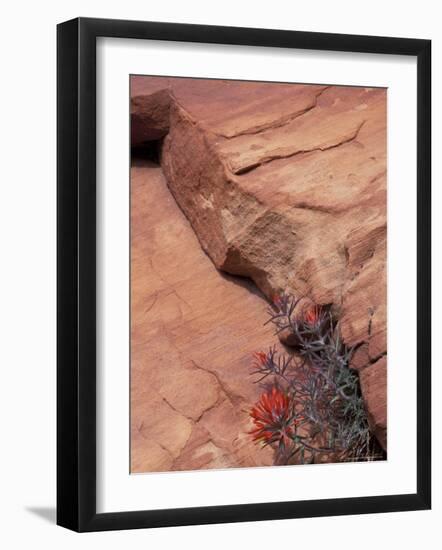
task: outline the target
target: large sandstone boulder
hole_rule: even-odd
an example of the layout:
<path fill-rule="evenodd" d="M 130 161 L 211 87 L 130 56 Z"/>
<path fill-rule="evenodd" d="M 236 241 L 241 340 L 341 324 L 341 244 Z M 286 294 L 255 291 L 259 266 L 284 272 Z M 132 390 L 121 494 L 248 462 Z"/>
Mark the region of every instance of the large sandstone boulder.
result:
<path fill-rule="evenodd" d="M 356 348 L 352 366 L 361 370 L 362 389 L 372 423 L 382 445 L 386 448 L 386 376 L 379 374 L 379 361 L 386 353 L 386 89 L 310 85 L 296 85 L 138 77 L 132 82 L 132 121 L 137 120 L 136 129 L 138 142 L 165 136 L 160 161 L 171 192 L 192 226 L 202 247 L 219 270 L 250 278 L 268 298 L 282 291 L 310 296 L 317 304 L 330 304 L 340 320 L 344 342 Z M 161 108 L 156 105 L 155 97 L 161 97 Z M 362 382 L 375 379 L 380 379 L 376 384 Z"/>

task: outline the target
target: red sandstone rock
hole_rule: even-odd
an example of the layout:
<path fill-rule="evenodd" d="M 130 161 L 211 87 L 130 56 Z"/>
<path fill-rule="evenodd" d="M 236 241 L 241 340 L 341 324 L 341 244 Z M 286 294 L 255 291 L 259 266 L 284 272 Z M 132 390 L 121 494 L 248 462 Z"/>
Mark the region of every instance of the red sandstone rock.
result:
<path fill-rule="evenodd" d="M 148 96 L 140 96 L 132 99 L 131 104 L 131 146 L 138 146 L 148 141 L 160 139 L 167 134 L 169 127 L 169 120 L 170 96 L 168 90 L 160 90 Z"/>
<path fill-rule="evenodd" d="M 261 392 L 250 376 L 253 352 L 274 344 L 273 328 L 263 325 L 267 317 L 265 300 L 247 282 L 235 281 L 230 276 L 221 276 L 201 248 L 189 224 L 172 197 L 159 167 L 147 162 L 134 162 L 131 173 L 131 466 L 131 472 L 141 472 L 270 465 L 273 461 L 271 449 L 254 444 L 247 432 L 252 428 L 247 412 Z"/>
<path fill-rule="evenodd" d="M 357 347 L 352 366 L 359 369 L 372 369 L 372 363 L 386 353 L 386 91 L 382 89 L 346 87 L 274 84 L 182 79 L 144 79 L 134 78 L 132 105 L 149 105 L 153 94 L 169 93 L 168 132 L 163 145 L 161 162 L 170 190 L 191 224 L 203 248 L 218 268 L 229 273 L 250 277 L 268 298 L 279 291 L 308 295 L 319 304 L 330 304 L 341 320 L 341 331 L 346 344 Z M 369 392 L 362 388 L 368 411 L 385 408 L 385 401 L 379 398 L 381 391 Z M 163 108 L 161 127 L 165 132 L 165 112 Z M 147 132 L 143 139 L 156 139 Z M 387 384 L 384 376 L 379 384 Z"/>
<path fill-rule="evenodd" d="M 367 410 L 370 428 L 384 449 L 387 449 L 387 395 L 386 391 L 387 383 L 387 365 L 386 358 L 383 357 L 375 363 L 367 367 L 360 372 L 360 376 L 361 388 L 366 398 Z"/>

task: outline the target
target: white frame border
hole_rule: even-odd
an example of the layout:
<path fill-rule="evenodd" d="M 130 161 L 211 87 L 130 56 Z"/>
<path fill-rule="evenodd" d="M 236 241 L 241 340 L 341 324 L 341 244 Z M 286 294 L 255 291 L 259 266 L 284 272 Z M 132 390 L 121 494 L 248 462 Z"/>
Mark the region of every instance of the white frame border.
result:
<path fill-rule="evenodd" d="M 407 56 L 322 52 L 276 48 L 199 44 L 128 39 L 98 38 L 97 43 L 97 324 L 99 328 L 97 336 L 97 513 L 196 506 L 336 498 L 416 493 L 416 365 L 410 358 L 416 358 L 416 234 L 416 123 L 417 115 L 416 58 Z M 388 87 L 388 446 L 388 461 L 378 463 L 252 468 L 129 475 L 129 114 L 129 74 L 199 77 Z"/>

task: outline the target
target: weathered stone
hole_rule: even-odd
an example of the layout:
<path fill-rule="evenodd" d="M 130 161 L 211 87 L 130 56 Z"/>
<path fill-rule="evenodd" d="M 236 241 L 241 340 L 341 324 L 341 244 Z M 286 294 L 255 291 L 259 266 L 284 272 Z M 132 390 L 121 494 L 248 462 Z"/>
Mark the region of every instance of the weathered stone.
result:
<path fill-rule="evenodd" d="M 179 457 L 173 462 L 173 470 L 186 470 L 233 467 L 238 465 L 237 459 L 231 455 L 228 451 L 217 446 L 210 438 L 209 434 L 200 424 L 196 424 L 193 429 L 191 437 Z"/>
<path fill-rule="evenodd" d="M 364 236 L 355 240 L 359 247 L 364 246 L 366 257 L 360 258 L 353 255 L 354 234 L 349 237 L 347 248 L 348 253 L 347 276 L 343 289 L 341 331 L 347 345 L 360 345 L 361 342 L 366 343 L 364 349 L 367 353 L 367 362 L 352 365 L 356 368 L 364 367 L 367 363 L 372 362 L 387 351 L 386 338 L 386 289 L 387 285 L 386 276 L 386 231 L 385 220 L 375 220 L 375 224 L 370 220 L 364 228 Z M 371 230 L 371 225 L 375 225 L 375 230 Z"/>
<path fill-rule="evenodd" d="M 366 399 L 366 405 L 370 428 L 377 438 L 379 442 L 386 451 L 387 447 L 387 362 L 384 356 L 375 363 L 363 369 L 360 373 L 361 388 Z"/>
<path fill-rule="evenodd" d="M 234 274 L 248 276 L 268 295 L 282 289 L 310 294 L 317 302 L 340 304 L 347 273 L 346 256 L 347 237 L 351 239 L 354 227 L 364 227 L 365 222 L 385 224 L 385 91 L 356 89 L 352 94 L 339 88 L 329 88 L 322 92 L 315 107 L 300 115 L 289 125 L 291 130 L 284 138 L 287 143 L 301 140 L 303 134 L 298 135 L 294 122 L 307 118 L 315 129 L 307 146 L 282 154 L 271 138 L 272 126 L 256 135 L 242 134 L 238 137 L 219 138 L 217 125 L 210 126 L 207 119 L 200 123 L 191 111 L 176 103 L 171 106 L 170 130 L 163 149 L 162 163 L 172 192 L 194 228 L 202 245 L 217 267 Z M 256 152 L 256 168 L 238 177 L 231 169 L 232 148 L 239 138 L 238 150 L 246 149 L 245 138 L 251 150 Z M 312 98 L 317 96 L 317 88 L 301 87 L 309 90 Z M 255 142 L 267 137 L 267 147 Z M 363 242 L 367 237 L 362 233 L 358 238 Z M 324 116 L 330 110 L 334 116 Z M 316 134 L 316 143 L 311 142 Z"/>
<path fill-rule="evenodd" d="M 134 472 L 168 469 L 183 449 L 191 433 L 192 424 L 187 418 L 176 411 L 163 399 L 148 388 L 143 387 L 133 398 L 132 406 L 131 469 Z"/>
<path fill-rule="evenodd" d="M 172 197 L 159 167 L 145 161 L 134 161 L 131 174 L 131 228 L 131 472 L 163 471 L 264 465 L 272 463 L 272 451 L 255 445 L 247 433 L 251 427 L 247 411 L 258 398 L 260 389 L 250 376 L 253 351 L 270 347 L 274 342 L 273 328 L 263 325 L 266 319 L 266 302 L 252 284 L 217 272 L 209 258 L 203 252 L 189 224 Z M 227 415 L 225 407 L 227 402 L 230 407 Z"/>
<path fill-rule="evenodd" d="M 144 376 L 144 383 L 148 384 L 149 388 L 155 391 L 176 411 L 193 421 L 198 421 L 204 412 L 216 404 L 220 396 L 220 388 L 216 376 L 203 369 L 197 368 L 180 353 L 179 347 L 175 346 L 174 339 L 167 331 L 167 324 L 166 329 L 162 328 L 156 332 L 152 331 L 153 336 L 148 343 L 148 350 L 145 358 L 154 357 L 153 365 Z M 205 391 L 200 391 L 202 387 Z"/>
<path fill-rule="evenodd" d="M 159 139 L 165 136 L 169 128 L 169 120 L 170 96 L 168 90 L 160 90 L 151 95 L 136 97 L 131 100 L 131 146 L 139 146 L 146 142 Z"/>

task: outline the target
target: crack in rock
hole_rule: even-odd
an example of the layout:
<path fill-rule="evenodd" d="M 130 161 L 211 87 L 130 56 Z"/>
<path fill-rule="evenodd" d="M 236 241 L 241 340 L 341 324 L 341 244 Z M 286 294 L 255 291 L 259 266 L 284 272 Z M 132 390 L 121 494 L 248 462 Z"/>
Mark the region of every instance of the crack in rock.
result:
<path fill-rule="evenodd" d="M 156 444 L 164 451 L 168 454 L 172 461 L 176 460 L 176 456 L 173 454 L 171 450 L 166 447 L 166 446 L 156 439 L 152 438 L 152 436 L 147 437 L 143 432 L 144 426 L 144 422 L 140 422 L 142 423 L 138 427 L 137 425 L 137 430 L 140 434 L 142 438 L 148 441 L 152 441 Z"/>
<path fill-rule="evenodd" d="M 238 175 L 243 175 L 259 167 L 274 161 L 279 160 L 292 158 L 301 155 L 317 152 L 323 152 L 331 150 L 354 141 L 358 138 L 359 133 L 366 121 L 364 120 L 359 125 L 349 136 L 331 145 L 315 147 L 310 149 L 300 150 L 287 154 L 279 154 L 271 155 L 251 164 L 239 168 L 234 172 Z"/>
<path fill-rule="evenodd" d="M 205 367 L 200 366 L 193 360 L 191 360 L 192 364 L 198 369 L 202 370 L 214 376 L 218 384 L 228 400 L 230 401 L 232 405 L 235 405 L 242 402 L 245 402 L 245 398 L 239 394 L 238 394 L 233 391 L 224 383 L 216 372 L 212 370 Z"/>
<path fill-rule="evenodd" d="M 312 104 L 305 108 L 280 118 L 280 119 L 261 125 L 248 128 L 234 134 L 229 134 L 214 132 L 211 133 L 214 135 L 229 140 L 242 136 L 246 136 L 257 135 L 266 131 L 283 127 L 306 114 L 316 108 L 318 103 L 319 97 L 332 86 L 326 86 L 318 92 L 315 96 Z"/>

